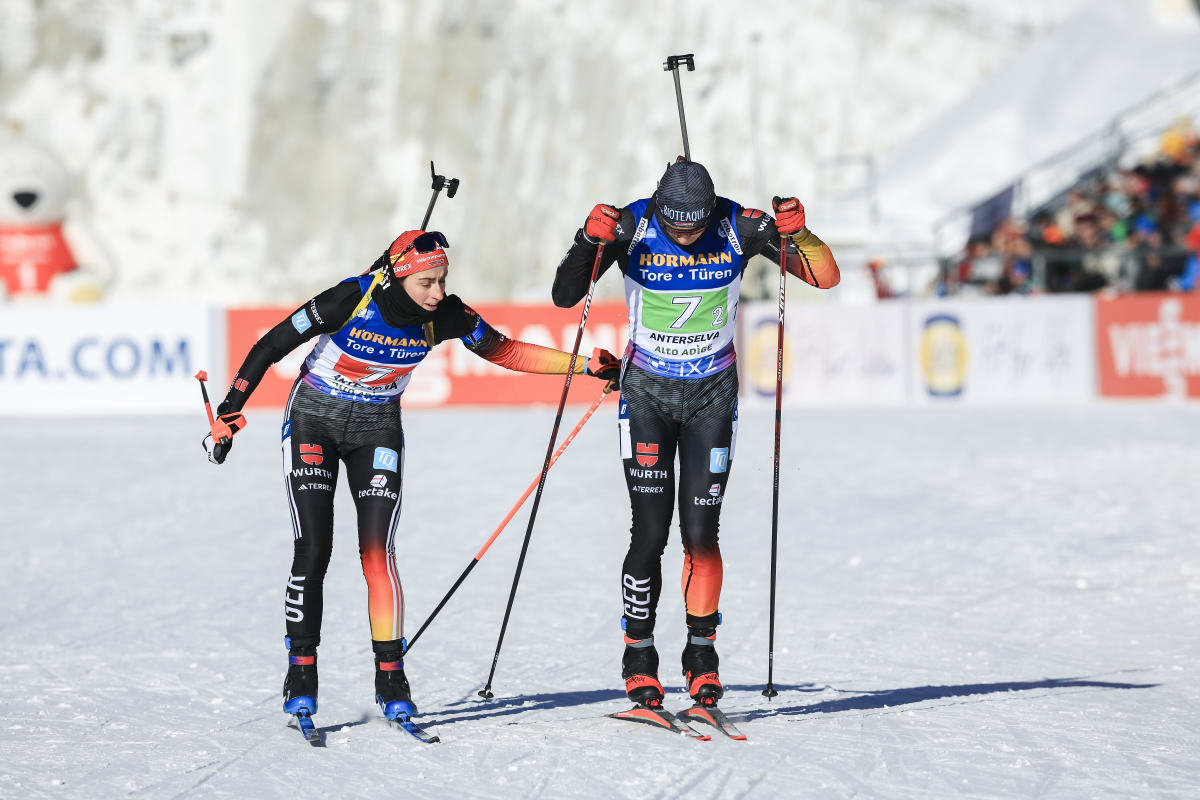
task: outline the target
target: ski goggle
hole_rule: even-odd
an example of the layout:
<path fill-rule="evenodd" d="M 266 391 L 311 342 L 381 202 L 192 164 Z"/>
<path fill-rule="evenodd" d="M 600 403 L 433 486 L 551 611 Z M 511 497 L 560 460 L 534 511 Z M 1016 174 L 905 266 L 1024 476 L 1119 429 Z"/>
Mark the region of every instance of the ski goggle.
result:
<path fill-rule="evenodd" d="M 448 241 L 442 232 L 433 231 L 424 233 L 417 237 L 394 257 L 392 261 L 398 261 L 404 258 L 405 254 L 412 250 L 424 255 L 449 246 Z"/>
<path fill-rule="evenodd" d="M 687 236 L 703 230 L 708 226 L 712 215 L 688 227 L 678 227 L 668 223 L 659 214 L 658 219 L 659 224 L 670 233 L 679 236 Z"/>

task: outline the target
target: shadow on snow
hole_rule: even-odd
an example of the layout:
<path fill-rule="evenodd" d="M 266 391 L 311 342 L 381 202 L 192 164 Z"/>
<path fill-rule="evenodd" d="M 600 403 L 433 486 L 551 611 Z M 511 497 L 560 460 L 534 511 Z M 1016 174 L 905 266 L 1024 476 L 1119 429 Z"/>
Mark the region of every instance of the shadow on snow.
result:
<path fill-rule="evenodd" d="M 803 705 L 769 706 L 736 712 L 726 711 L 732 721 L 741 722 L 773 717 L 877 710 L 949 698 L 960 698 L 1036 690 L 1075 689 L 1145 689 L 1157 687 L 1158 683 L 1134 683 L 1096 680 L 1089 678 L 1047 678 L 1043 680 L 906 687 L 881 690 L 848 690 L 812 684 L 776 685 L 781 697 L 791 692 L 816 692 L 833 691 L 846 696 Z M 551 709 L 584 706 L 599 703 L 617 703 L 628 704 L 624 692 L 618 689 L 590 690 L 532 694 L 478 701 L 469 698 L 447 704 L 458 708 L 423 714 L 422 718 L 443 725 Z M 671 707 L 688 703 L 681 689 L 667 689 L 666 705 Z M 751 691 L 757 694 L 763 688 L 761 684 L 748 685 L 726 685 L 726 691 Z"/>

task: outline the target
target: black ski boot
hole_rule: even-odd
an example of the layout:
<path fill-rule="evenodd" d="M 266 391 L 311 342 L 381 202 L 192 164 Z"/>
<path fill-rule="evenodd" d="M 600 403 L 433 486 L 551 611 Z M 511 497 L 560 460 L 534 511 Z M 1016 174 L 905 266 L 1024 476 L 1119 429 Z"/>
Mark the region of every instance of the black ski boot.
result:
<path fill-rule="evenodd" d="M 718 669 L 719 660 L 715 647 L 715 627 L 696 627 L 688 625 L 689 640 L 682 653 L 682 667 L 689 694 L 698 705 L 716 705 L 717 701 L 723 696 L 724 690 L 719 678 Z"/>
<path fill-rule="evenodd" d="M 661 708 L 664 695 L 663 688 L 657 677 L 659 661 L 652 633 L 644 638 L 636 639 L 626 635 L 622 674 L 628 698 L 635 703 L 650 708 Z"/>
<path fill-rule="evenodd" d="M 284 712 L 294 715 L 302 713 L 315 714 L 317 710 L 318 678 L 315 645 L 289 648 L 289 665 L 283 686 Z"/>
<path fill-rule="evenodd" d="M 403 669 L 403 649 L 391 651 L 376 651 L 376 673 L 375 678 L 376 700 L 387 719 L 396 720 L 416 714 L 417 710 L 411 699 L 410 687 Z"/>

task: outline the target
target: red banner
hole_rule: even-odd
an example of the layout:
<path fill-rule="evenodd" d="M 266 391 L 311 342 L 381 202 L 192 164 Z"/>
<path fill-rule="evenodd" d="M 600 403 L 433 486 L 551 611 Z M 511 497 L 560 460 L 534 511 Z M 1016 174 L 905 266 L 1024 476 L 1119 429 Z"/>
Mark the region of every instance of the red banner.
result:
<path fill-rule="evenodd" d="M 530 375 L 506 370 L 478 357 L 457 340 L 439 344 L 414 371 L 403 400 L 405 407 L 427 407 L 447 405 L 523 405 L 533 403 L 558 404 L 564 380 L 562 375 Z M 471 305 L 489 324 L 513 338 L 570 352 L 577 334 L 581 307 L 562 309 L 547 305 L 475 304 Z M 294 311 L 293 307 L 234 309 L 227 312 L 228 362 L 232 374 L 256 340 Z M 591 305 L 580 353 L 585 359 L 594 347 L 603 347 L 621 356 L 627 339 L 627 313 L 624 303 L 606 302 Z M 312 346 L 309 342 L 273 366 L 264 377 L 246 406 L 252 408 L 282 407 L 301 366 Z M 599 381 L 578 375 L 572 382 L 569 402 L 590 403 L 603 389 Z"/>
<path fill-rule="evenodd" d="M 1200 296 L 1168 293 L 1149 293 L 1110 299 L 1096 299 L 1099 394 L 1108 397 L 1200 397 Z"/>

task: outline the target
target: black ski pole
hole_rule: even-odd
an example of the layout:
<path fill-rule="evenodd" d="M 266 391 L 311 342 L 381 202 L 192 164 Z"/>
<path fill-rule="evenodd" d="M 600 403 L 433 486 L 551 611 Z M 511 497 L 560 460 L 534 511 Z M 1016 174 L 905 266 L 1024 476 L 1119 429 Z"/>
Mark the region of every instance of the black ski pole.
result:
<path fill-rule="evenodd" d="M 550 438 L 545 459 L 532 505 L 528 524 L 518 561 L 495 651 L 494 657 L 485 687 L 477 693 L 486 700 L 494 696 L 491 690 L 492 682 L 495 673 L 502 644 L 511 613 L 519 580 L 521 575 L 544 486 L 554 452 L 554 448 L 565 406 L 594 290 L 605 245 L 603 241 L 598 246 L 591 273 L 587 293 L 585 298 L 578 330 Z"/>
<path fill-rule="evenodd" d="M 434 163 L 432 160 L 430 164 L 432 180 L 432 195 L 419 230 L 425 231 L 429 221 L 435 204 L 439 194 L 444 187 L 448 198 L 454 198 L 459 184 L 459 179 L 455 178 L 449 180 L 444 176 L 436 174 Z"/>
<path fill-rule="evenodd" d="M 762 691 L 762 695 L 772 699 L 778 694 L 773 684 L 773 667 L 775 620 L 779 495 L 780 475 L 781 413 L 781 404 L 784 357 L 784 330 L 785 308 L 787 241 L 786 236 L 780 235 L 780 270 L 777 347 L 777 370 L 774 442 L 774 470 L 771 541 L 769 620 L 768 674 L 766 688 Z"/>
<path fill-rule="evenodd" d="M 679 72 L 679 67 L 684 64 L 690 72 L 695 70 L 693 54 L 667 56 L 667 60 L 664 64 L 664 71 L 671 71 L 673 75 L 676 93 L 679 116 L 682 134 L 685 160 L 691 162 L 689 144 L 686 125 Z"/>

